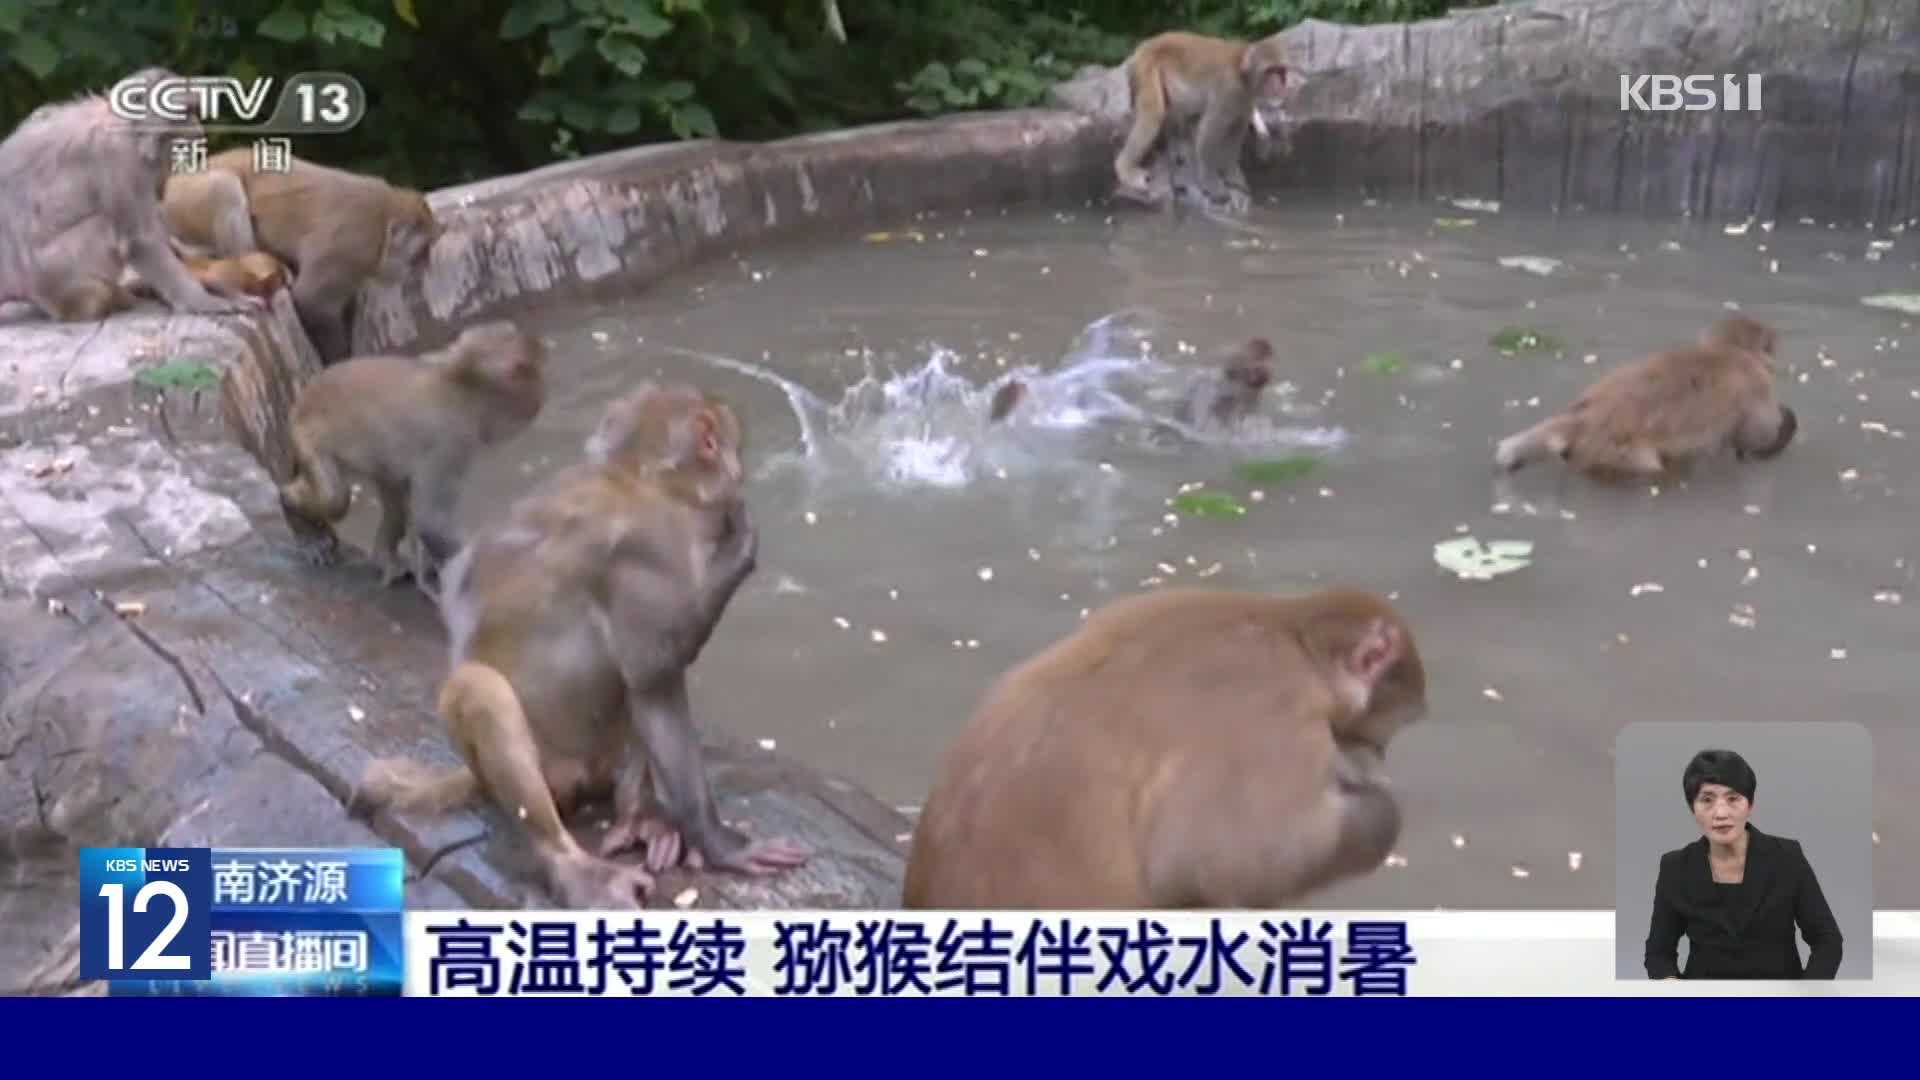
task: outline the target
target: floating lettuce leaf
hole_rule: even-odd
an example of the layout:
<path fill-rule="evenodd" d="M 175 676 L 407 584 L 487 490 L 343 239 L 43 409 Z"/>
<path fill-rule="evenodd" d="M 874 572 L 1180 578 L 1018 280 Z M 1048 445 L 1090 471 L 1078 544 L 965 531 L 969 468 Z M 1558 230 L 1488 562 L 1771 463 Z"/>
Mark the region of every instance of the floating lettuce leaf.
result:
<path fill-rule="evenodd" d="M 1469 228 L 1477 225 L 1477 219 L 1466 217 L 1442 217 L 1434 219 L 1435 226 L 1444 229 L 1460 229 Z"/>
<path fill-rule="evenodd" d="M 221 384 L 221 373 L 218 367 L 201 361 L 189 359 L 175 359 L 159 365 L 141 370 L 136 376 L 136 382 L 160 390 L 180 390 L 203 391 L 217 390 Z"/>
<path fill-rule="evenodd" d="M 1920 293 L 1892 293 L 1865 297 L 1860 301 L 1867 306 L 1893 310 L 1912 315 L 1920 315 Z"/>
<path fill-rule="evenodd" d="M 1245 482 L 1256 485 L 1272 485 L 1285 483 L 1303 477 L 1314 470 L 1320 462 L 1317 458 L 1305 454 L 1282 458 L 1247 460 L 1235 466 L 1236 474 Z"/>
<path fill-rule="evenodd" d="M 1390 375 L 1404 372 L 1406 365 L 1404 356 L 1397 352 L 1378 352 L 1368 354 L 1363 363 L 1364 369 L 1370 373 Z"/>
<path fill-rule="evenodd" d="M 1200 490 L 1182 493 L 1176 496 L 1172 502 L 1176 511 L 1189 516 L 1227 518 L 1243 516 L 1247 511 L 1246 507 L 1236 498 L 1230 494 Z"/>
<path fill-rule="evenodd" d="M 1476 538 L 1469 536 L 1436 543 L 1434 547 L 1435 562 L 1464 580 L 1488 580 L 1495 576 L 1530 566 L 1533 542 L 1521 540 L 1494 540 L 1483 543 Z"/>
<path fill-rule="evenodd" d="M 1549 275 L 1563 264 L 1560 260 L 1541 256 L 1504 256 L 1498 258 L 1499 265 L 1505 268 L 1522 270 L 1544 276 Z"/>
<path fill-rule="evenodd" d="M 1549 333 L 1533 328 L 1511 326 L 1502 329 L 1490 339 L 1490 343 L 1501 352 L 1512 353 L 1529 351 L 1548 352 L 1558 352 L 1564 348 L 1564 343 Z"/>

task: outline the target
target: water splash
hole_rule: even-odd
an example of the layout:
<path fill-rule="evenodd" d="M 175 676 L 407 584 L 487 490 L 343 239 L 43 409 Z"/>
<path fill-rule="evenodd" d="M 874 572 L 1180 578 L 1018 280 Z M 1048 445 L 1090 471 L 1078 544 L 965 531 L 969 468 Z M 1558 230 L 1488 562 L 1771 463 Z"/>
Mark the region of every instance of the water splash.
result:
<path fill-rule="evenodd" d="M 1094 321 L 1081 331 L 1053 371 L 1029 364 L 995 372 L 978 383 L 964 371 L 965 357 L 946 346 L 930 342 L 922 365 L 905 371 L 880 371 L 868 357 L 864 374 L 832 402 L 762 365 L 697 350 L 671 347 L 670 351 L 767 382 L 783 392 L 801 431 L 797 449 L 769 457 L 768 470 L 804 469 L 817 477 L 855 475 L 884 488 L 961 489 L 985 478 L 1040 477 L 1083 479 L 1114 455 L 1176 453 L 1185 444 L 1242 449 L 1280 447 L 1328 449 L 1345 443 L 1344 430 L 1301 426 L 1282 414 L 1295 388 L 1283 381 L 1268 390 L 1267 410 L 1228 430 L 1186 425 L 1177 420 L 1177 408 L 1196 379 L 1209 374 L 1194 362 L 1168 363 L 1153 350 L 1158 317 L 1142 309 L 1123 309 Z M 1015 379 L 1025 384 L 1027 393 L 1001 424 L 988 423 L 993 396 Z"/>

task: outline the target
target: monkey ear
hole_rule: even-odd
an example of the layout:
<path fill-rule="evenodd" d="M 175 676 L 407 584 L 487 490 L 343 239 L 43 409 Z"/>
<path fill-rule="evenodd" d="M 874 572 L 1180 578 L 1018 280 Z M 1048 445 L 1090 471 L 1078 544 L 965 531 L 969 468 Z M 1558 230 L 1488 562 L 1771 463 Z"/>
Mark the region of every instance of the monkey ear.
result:
<path fill-rule="evenodd" d="M 1346 664 L 1350 671 L 1370 688 L 1392 667 L 1405 655 L 1405 643 L 1402 635 L 1396 626 L 1386 619 L 1376 618 L 1368 626 L 1348 654 Z"/>
<path fill-rule="evenodd" d="M 691 416 L 692 433 L 695 443 L 695 452 L 701 460 L 711 462 L 717 458 L 720 451 L 719 421 L 712 408 L 703 408 Z"/>

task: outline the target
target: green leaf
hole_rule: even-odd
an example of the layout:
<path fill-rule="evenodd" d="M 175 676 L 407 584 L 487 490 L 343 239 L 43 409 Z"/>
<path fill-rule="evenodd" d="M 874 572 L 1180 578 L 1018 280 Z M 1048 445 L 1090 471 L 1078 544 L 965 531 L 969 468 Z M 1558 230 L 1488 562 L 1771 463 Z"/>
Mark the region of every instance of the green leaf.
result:
<path fill-rule="evenodd" d="M 1469 535 L 1434 544 L 1435 562 L 1464 580 L 1488 580 L 1495 576 L 1512 572 L 1530 566 L 1533 542 L 1521 540 L 1497 540 L 1484 543 Z"/>
<path fill-rule="evenodd" d="M 369 48 L 378 49 L 383 44 L 386 26 L 378 20 L 348 8 L 345 12 L 331 13 L 335 28 L 341 37 Z"/>
<path fill-rule="evenodd" d="M 1202 491 L 1182 492 L 1174 497 L 1173 506 L 1177 512 L 1194 517 L 1229 518 L 1243 516 L 1247 511 L 1245 506 L 1235 497 L 1227 493 Z"/>
<path fill-rule="evenodd" d="M 719 133 L 714 117 L 706 107 L 698 104 L 688 104 L 674 109 L 670 115 L 669 122 L 677 137 L 684 139 L 705 138 L 717 138 Z"/>
<path fill-rule="evenodd" d="M 308 20 L 305 14 L 290 7 L 282 7 L 266 18 L 256 27 L 256 33 L 263 37 L 284 43 L 298 42 L 308 37 Z"/>
<path fill-rule="evenodd" d="M 598 38 L 596 49 L 600 56 L 629 79 L 637 77 L 646 70 L 648 58 L 646 49 L 630 40 L 608 34 Z"/>
<path fill-rule="evenodd" d="M 1244 481 L 1251 484 L 1266 486 L 1285 483 L 1304 477 L 1318 467 L 1319 459 L 1309 455 L 1298 455 L 1289 457 L 1270 459 L 1258 459 L 1241 462 L 1235 468 L 1236 474 Z"/>
<path fill-rule="evenodd" d="M 50 75 L 59 64 L 60 54 L 53 44 L 37 34 L 29 32 L 23 32 L 14 37 L 10 51 L 14 60 L 35 77 L 43 79 Z"/>
<path fill-rule="evenodd" d="M 1865 297 L 1860 301 L 1866 306 L 1897 311 L 1912 315 L 1920 315 L 1920 293 L 1891 293 Z"/>
<path fill-rule="evenodd" d="M 1527 351 L 1558 352 L 1564 348 L 1564 343 L 1547 332 L 1532 328 L 1511 326 L 1498 331 L 1489 341 L 1494 347 L 1503 353 L 1514 353 Z"/>
<path fill-rule="evenodd" d="M 579 54 L 587 45 L 587 32 L 583 27 L 576 25 L 550 30 L 548 37 L 548 43 L 555 61 L 559 66 L 563 67 Z"/>
<path fill-rule="evenodd" d="M 660 86 L 655 93 L 659 100 L 670 103 L 678 104 L 690 101 L 696 92 L 693 83 L 683 80 L 674 80 Z"/>
<path fill-rule="evenodd" d="M 221 384 L 221 370 L 216 366 L 194 359 L 175 359 L 159 365 L 143 369 L 136 374 L 136 382 L 155 389 L 164 390 L 180 389 L 198 391 L 217 390 Z"/>
<path fill-rule="evenodd" d="M 1404 355 L 1397 352 L 1378 352 L 1367 355 L 1363 364 L 1364 370 L 1372 374 L 1388 375 L 1402 373 L 1406 366 Z"/>
<path fill-rule="evenodd" d="M 0 2 L 0 33 L 13 34 L 19 34 L 24 26 L 25 12 L 24 7 L 16 3 L 8 2 Z"/>
<path fill-rule="evenodd" d="M 1434 219 L 1434 224 L 1438 227 L 1445 229 L 1460 229 L 1469 228 L 1477 225 L 1477 219 L 1461 217 L 1442 217 Z"/>
<path fill-rule="evenodd" d="M 518 118 L 523 121 L 536 124 L 545 124 L 552 123 L 555 119 L 555 111 L 547 105 L 533 102 L 527 102 L 518 111 Z"/>
<path fill-rule="evenodd" d="M 560 117 L 567 126 L 583 131 L 597 130 L 601 127 L 602 119 L 599 110 L 590 104 L 574 101 L 565 104 L 560 111 Z"/>
<path fill-rule="evenodd" d="M 624 16 L 615 28 L 647 40 L 657 40 L 665 36 L 673 30 L 674 24 L 670 21 L 653 12 L 640 12 Z"/>
<path fill-rule="evenodd" d="M 631 134 L 639 129 L 641 122 L 641 114 L 635 106 L 622 104 L 617 106 L 609 113 L 605 122 L 605 129 L 609 134 L 622 135 Z"/>
<path fill-rule="evenodd" d="M 335 22 L 325 11 L 314 12 L 311 18 L 311 35 L 316 41 L 330 45 L 336 41 L 338 34 Z"/>
<path fill-rule="evenodd" d="M 418 18 L 414 8 L 414 0 L 393 0 L 393 9 L 397 17 L 408 26 L 414 29 L 419 29 Z"/>
<path fill-rule="evenodd" d="M 976 58 L 967 58 L 959 61 L 952 66 L 955 73 L 980 77 L 987 75 L 989 71 L 988 66 L 982 61 Z"/>
<path fill-rule="evenodd" d="M 503 40 L 516 40 L 526 37 L 539 27 L 552 25 L 560 22 L 568 15 L 568 0 L 518 0 L 503 17 L 499 33 Z"/>

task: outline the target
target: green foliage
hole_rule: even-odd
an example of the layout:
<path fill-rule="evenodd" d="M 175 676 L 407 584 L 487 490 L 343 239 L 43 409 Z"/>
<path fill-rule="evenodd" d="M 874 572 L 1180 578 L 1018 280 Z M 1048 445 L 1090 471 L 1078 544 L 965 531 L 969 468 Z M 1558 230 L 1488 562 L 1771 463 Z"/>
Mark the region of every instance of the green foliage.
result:
<path fill-rule="evenodd" d="M 187 358 L 178 358 L 159 365 L 143 369 L 136 374 L 135 382 L 163 391 L 168 390 L 208 391 L 217 390 L 221 384 L 221 373 L 218 367 L 203 361 Z"/>
<path fill-rule="evenodd" d="M 0 130 L 9 130 L 39 104 L 102 88 L 140 67 L 159 63 L 182 73 L 287 76 L 315 68 L 353 71 L 370 93 L 368 120 L 348 134 L 300 141 L 296 153 L 425 188 L 528 168 L 552 159 L 658 140 L 720 137 L 754 139 L 946 111 L 1044 104 L 1049 88 L 1086 64 L 1116 64 L 1141 36 L 1172 28 L 1245 36 L 1270 33 L 1307 17 L 1359 23 L 1441 14 L 1445 0 L 1258 0 L 1233 6 L 1193 0 L 1104 0 L 1099 4 L 1053 0 L 862 0 L 856 5 L 820 0 L 411 0 L 0 0 Z"/>

